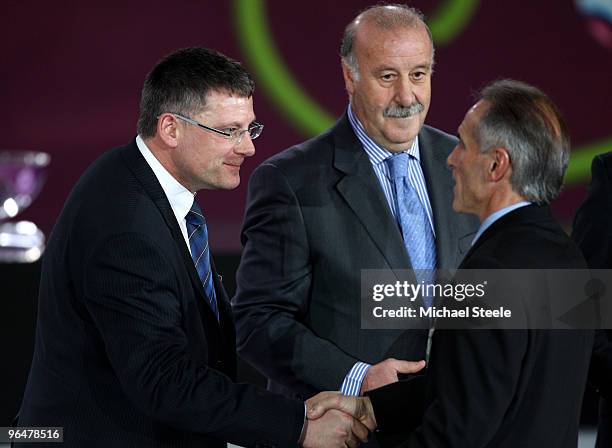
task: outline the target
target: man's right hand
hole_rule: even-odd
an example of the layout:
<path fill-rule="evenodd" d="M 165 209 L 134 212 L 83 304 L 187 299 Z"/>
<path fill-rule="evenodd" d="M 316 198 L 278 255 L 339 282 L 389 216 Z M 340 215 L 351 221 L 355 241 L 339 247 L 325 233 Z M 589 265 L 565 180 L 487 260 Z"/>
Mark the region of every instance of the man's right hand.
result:
<path fill-rule="evenodd" d="M 361 386 L 360 395 L 370 390 L 379 388 L 398 381 L 398 373 L 402 373 L 406 374 L 415 373 L 421 370 L 425 367 L 425 361 L 412 361 L 398 360 L 393 358 L 389 358 L 379 363 L 372 365 L 368 370 Z"/>
<path fill-rule="evenodd" d="M 356 448 L 362 443 L 367 442 L 369 433 L 368 428 L 351 416 L 341 411 L 334 409 L 329 409 L 322 416 L 314 420 L 308 419 L 305 428 L 306 432 L 302 444 L 302 448 L 346 448 L 347 446 L 351 448 Z"/>
<path fill-rule="evenodd" d="M 338 410 L 350 415 L 363 424 L 370 431 L 376 430 L 376 421 L 371 402 L 369 397 L 364 397 L 346 396 L 339 393 L 329 391 L 327 392 L 322 392 L 306 401 L 307 413 L 307 418 L 311 420 L 318 419 L 330 410 Z"/>

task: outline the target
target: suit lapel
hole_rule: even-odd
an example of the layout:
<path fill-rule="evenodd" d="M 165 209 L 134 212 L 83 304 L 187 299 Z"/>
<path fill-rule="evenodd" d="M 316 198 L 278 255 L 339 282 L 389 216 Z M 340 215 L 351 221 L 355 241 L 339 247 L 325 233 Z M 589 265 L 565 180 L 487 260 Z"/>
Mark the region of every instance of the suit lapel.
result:
<path fill-rule="evenodd" d="M 224 287 L 222 281 L 222 276 L 218 274 L 214 261 L 211 254 L 211 263 L 213 279 L 213 282 L 215 290 L 220 317 L 219 323 L 226 335 L 233 339 L 235 332 L 233 316 L 230 300 Z M 213 316 L 213 313 L 207 305 L 207 307 Z"/>
<path fill-rule="evenodd" d="M 336 186 L 338 191 L 361 222 L 371 238 L 385 258 L 392 269 L 410 269 L 410 261 L 405 248 L 396 222 L 389 209 L 387 201 L 369 160 L 359 141 L 353 132 L 346 116 L 341 118 L 333 132 L 335 141 L 334 167 L 345 174 Z"/>
<path fill-rule="evenodd" d="M 191 282 L 198 296 L 197 305 L 202 315 L 208 322 L 213 322 L 218 326 L 219 324 L 214 313 L 208 304 L 208 299 L 205 297 L 203 288 L 189 251 L 186 246 L 184 238 L 169 202 L 160 184 L 152 170 L 143 157 L 134 141 L 133 141 L 122 154 L 125 161 L 137 180 L 139 181 L 160 212 L 181 254 Z M 215 286 L 217 289 L 217 276 L 214 270 Z"/>

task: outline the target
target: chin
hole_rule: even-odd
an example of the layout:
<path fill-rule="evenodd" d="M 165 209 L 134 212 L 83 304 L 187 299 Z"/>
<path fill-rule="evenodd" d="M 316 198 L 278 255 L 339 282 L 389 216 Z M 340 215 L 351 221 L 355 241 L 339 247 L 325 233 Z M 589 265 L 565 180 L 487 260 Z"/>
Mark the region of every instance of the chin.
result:
<path fill-rule="evenodd" d="M 227 179 L 224 183 L 223 181 L 223 185 L 219 186 L 219 189 L 228 190 L 232 190 L 237 188 L 240 184 L 240 177 L 238 176 L 234 179 Z"/>
<path fill-rule="evenodd" d="M 211 180 L 211 179 L 202 182 L 201 186 L 198 190 L 202 189 L 209 190 L 232 190 L 238 187 L 240 183 L 240 177 L 236 176 L 235 178 L 231 177 L 217 179 Z"/>
<path fill-rule="evenodd" d="M 415 138 L 418 134 L 420 127 L 412 125 L 404 127 L 398 128 L 389 133 L 390 138 L 389 140 L 399 145 L 405 145 L 409 144 L 414 141 Z"/>

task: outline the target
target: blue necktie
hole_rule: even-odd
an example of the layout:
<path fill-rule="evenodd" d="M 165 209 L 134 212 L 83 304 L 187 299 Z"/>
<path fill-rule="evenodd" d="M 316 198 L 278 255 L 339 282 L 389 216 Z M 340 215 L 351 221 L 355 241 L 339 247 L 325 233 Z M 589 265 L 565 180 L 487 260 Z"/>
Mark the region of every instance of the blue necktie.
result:
<path fill-rule="evenodd" d="M 192 258 L 201 281 L 210 306 L 219 321 L 219 314 L 214 286 L 213 283 L 208 240 L 208 234 L 206 222 L 202 212 L 198 204 L 195 201 L 186 216 L 186 222 Z"/>
<path fill-rule="evenodd" d="M 408 180 L 408 164 L 418 162 L 409 160 L 412 156 L 406 153 L 400 153 L 386 159 L 392 182 L 398 221 L 404 241 L 413 269 L 418 270 L 429 270 L 427 271 L 415 271 L 417 281 L 429 284 L 433 282 L 436 265 L 436 256 L 435 239 L 424 207 L 419 198 L 417 193 Z M 430 307 L 433 303 L 432 297 L 424 296 L 423 299 L 426 306 Z"/>

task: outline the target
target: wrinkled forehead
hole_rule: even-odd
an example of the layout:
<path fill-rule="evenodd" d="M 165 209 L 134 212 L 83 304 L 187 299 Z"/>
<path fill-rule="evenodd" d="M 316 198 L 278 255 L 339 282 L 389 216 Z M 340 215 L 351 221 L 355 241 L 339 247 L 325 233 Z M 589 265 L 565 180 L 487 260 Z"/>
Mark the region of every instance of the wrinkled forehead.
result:
<path fill-rule="evenodd" d="M 400 25 L 389 28 L 383 28 L 373 23 L 365 22 L 358 27 L 355 34 L 354 51 L 358 61 L 363 62 L 393 58 L 408 58 L 418 60 L 426 64 L 432 64 L 433 54 L 433 47 L 427 31 L 423 25 L 408 26 Z"/>

